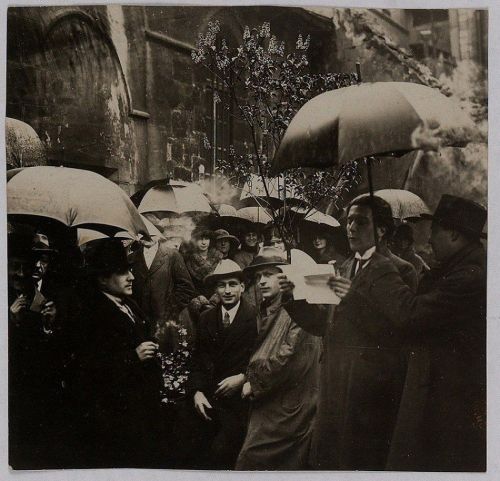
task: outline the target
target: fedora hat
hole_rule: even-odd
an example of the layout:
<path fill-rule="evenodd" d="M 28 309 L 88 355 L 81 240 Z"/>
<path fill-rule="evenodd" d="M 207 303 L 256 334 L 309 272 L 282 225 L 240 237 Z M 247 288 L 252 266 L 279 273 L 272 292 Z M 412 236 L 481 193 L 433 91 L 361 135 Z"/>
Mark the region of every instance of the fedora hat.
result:
<path fill-rule="evenodd" d="M 483 230 L 487 217 L 487 210 L 479 204 L 471 200 L 460 197 L 447 194 L 443 194 L 435 211 L 434 214 L 421 214 L 420 218 L 432 220 L 445 227 L 454 229 L 465 234 L 475 236 L 479 238 L 485 238 L 487 237 Z"/>
<path fill-rule="evenodd" d="M 240 243 L 240 241 L 234 236 L 230 234 L 227 230 L 223 229 L 218 229 L 214 231 L 214 237 L 215 241 L 226 239 L 228 239 L 231 243 L 233 248 L 235 248 L 239 247 Z"/>
<path fill-rule="evenodd" d="M 33 239 L 32 249 L 34 253 L 45 254 L 53 254 L 57 253 L 57 249 L 54 248 L 46 235 L 39 232 L 37 232 Z"/>
<path fill-rule="evenodd" d="M 206 287 L 213 285 L 219 280 L 225 278 L 231 278 L 235 277 L 243 281 L 243 272 L 240 267 L 237 263 L 229 259 L 224 259 L 219 262 L 212 274 L 207 275 L 204 279 L 204 283 Z"/>
<path fill-rule="evenodd" d="M 289 263 L 286 258 L 286 254 L 281 250 L 277 248 L 270 246 L 264 246 L 253 260 L 250 265 L 246 267 L 243 271 L 245 275 L 252 276 L 256 270 L 266 267 L 275 267 Z"/>

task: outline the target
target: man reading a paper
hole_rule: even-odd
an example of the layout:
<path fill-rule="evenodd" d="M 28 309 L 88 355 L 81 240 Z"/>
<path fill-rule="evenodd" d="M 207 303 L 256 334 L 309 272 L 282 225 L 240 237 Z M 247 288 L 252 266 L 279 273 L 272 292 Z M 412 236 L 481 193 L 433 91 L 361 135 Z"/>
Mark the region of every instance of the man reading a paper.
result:
<path fill-rule="evenodd" d="M 250 360 L 246 375 L 247 382 L 243 385 L 242 396 L 251 399 L 251 405 L 247 435 L 236 464 L 237 470 L 297 470 L 309 468 L 308 461 L 313 422 L 318 394 L 320 343 L 319 337 L 308 334 L 295 323 L 297 304 L 302 304 L 301 315 L 315 317 L 318 306 L 307 305 L 305 301 L 293 301 L 293 288 L 280 267 L 287 263 L 284 252 L 274 247 L 264 247 L 244 271 L 248 275 L 254 277 L 263 299 L 257 320 L 258 337 L 255 351 Z"/>
<path fill-rule="evenodd" d="M 376 307 L 378 300 L 373 298 L 372 283 L 380 283 L 379 294 L 383 289 L 385 270 L 402 270 L 408 284 L 414 285 L 414 268 L 408 269 L 405 262 L 395 263 L 393 259 L 385 250 L 385 238 L 392 232 L 393 224 L 391 208 L 383 199 L 364 197 L 351 202 L 347 210 L 347 233 L 353 255 L 340 267 L 340 274 L 352 283 L 349 293 L 343 283 L 334 284 L 335 292 L 343 299 L 335 308 L 331 322 L 325 322 L 325 318 L 320 316 L 312 317 L 297 316 L 297 322 L 308 331 L 324 337 L 320 385 L 321 391 L 315 423 L 311 455 L 312 467 L 323 470 L 381 470 L 385 468 L 404 382 L 405 368 L 401 336 L 389 316 Z M 382 252 L 376 251 L 375 234 Z M 388 285 L 387 296 L 391 294 Z"/>

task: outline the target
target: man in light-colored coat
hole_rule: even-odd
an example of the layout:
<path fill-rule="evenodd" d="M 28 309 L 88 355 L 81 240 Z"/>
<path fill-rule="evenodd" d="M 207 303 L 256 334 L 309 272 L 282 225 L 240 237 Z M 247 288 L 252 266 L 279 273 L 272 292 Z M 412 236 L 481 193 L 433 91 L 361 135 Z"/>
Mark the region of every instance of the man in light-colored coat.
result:
<path fill-rule="evenodd" d="M 250 360 L 246 375 L 248 381 L 244 384 L 242 395 L 251 399 L 251 407 L 247 434 L 236 464 L 237 470 L 299 470 L 308 468 L 308 456 L 318 393 L 318 384 L 320 345 L 320 340 L 301 329 L 288 312 L 294 301 L 284 299 L 281 286 L 286 278 L 278 266 L 287 263 L 281 250 L 265 246 L 249 267 L 245 268 L 246 274 L 255 275 L 257 284 L 263 297 L 257 324 L 258 332 L 257 347 Z"/>

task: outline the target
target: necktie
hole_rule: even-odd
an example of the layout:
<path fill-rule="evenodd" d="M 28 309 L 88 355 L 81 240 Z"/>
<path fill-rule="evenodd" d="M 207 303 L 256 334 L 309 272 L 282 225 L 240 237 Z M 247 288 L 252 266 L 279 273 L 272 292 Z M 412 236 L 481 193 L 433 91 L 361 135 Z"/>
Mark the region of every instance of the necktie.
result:
<path fill-rule="evenodd" d="M 223 327 L 226 328 L 230 325 L 230 317 L 228 312 L 225 312 L 223 319 Z"/>
<path fill-rule="evenodd" d="M 354 270 L 353 275 L 356 275 L 366 264 L 370 259 L 369 258 L 367 259 L 356 258 L 354 265 Z"/>

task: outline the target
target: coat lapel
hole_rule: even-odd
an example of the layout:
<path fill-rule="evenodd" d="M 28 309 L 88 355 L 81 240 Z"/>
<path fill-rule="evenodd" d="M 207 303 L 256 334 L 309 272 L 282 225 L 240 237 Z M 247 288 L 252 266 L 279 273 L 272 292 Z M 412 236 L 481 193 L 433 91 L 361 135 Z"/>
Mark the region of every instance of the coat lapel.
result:
<path fill-rule="evenodd" d="M 157 252 L 154 258 L 149 270 L 148 271 L 148 275 L 152 275 L 154 273 L 166 262 L 167 258 L 167 254 L 162 248 L 161 243 L 160 245 L 159 243 Z M 144 263 L 144 255 L 142 255 Z"/>

